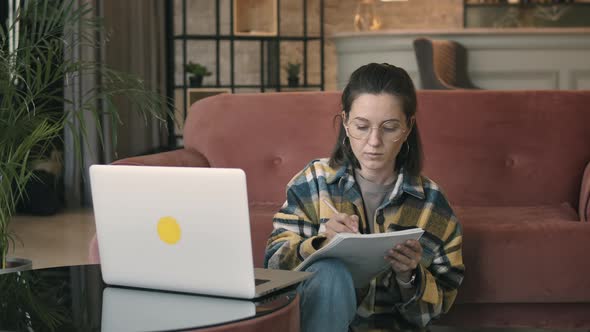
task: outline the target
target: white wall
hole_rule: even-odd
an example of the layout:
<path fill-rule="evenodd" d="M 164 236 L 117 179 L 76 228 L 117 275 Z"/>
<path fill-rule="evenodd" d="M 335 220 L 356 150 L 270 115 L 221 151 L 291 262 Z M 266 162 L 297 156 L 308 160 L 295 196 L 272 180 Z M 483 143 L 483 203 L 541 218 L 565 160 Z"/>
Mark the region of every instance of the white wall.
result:
<path fill-rule="evenodd" d="M 544 89 L 577 90 L 590 89 L 590 29 L 507 29 L 503 30 L 482 29 L 446 30 L 381 32 L 377 34 L 357 33 L 339 34 L 334 37 L 338 61 L 338 74 L 337 83 L 339 90 L 344 87 L 351 73 L 361 65 L 371 62 L 387 62 L 405 68 L 419 88 L 421 86 L 412 42 L 415 38 L 422 37 L 454 40 L 464 45 L 468 50 L 468 72 L 474 84 L 485 89 L 506 89 L 511 90 Z"/>

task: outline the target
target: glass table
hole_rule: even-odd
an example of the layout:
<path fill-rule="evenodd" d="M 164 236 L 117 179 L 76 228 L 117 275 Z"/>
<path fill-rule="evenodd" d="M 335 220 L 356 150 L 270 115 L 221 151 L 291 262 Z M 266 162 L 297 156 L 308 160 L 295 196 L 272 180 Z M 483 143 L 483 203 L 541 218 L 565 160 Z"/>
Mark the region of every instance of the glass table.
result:
<path fill-rule="evenodd" d="M 36 331 L 161 331 L 194 329 L 219 326 L 227 324 L 257 319 L 298 303 L 294 288 L 254 301 L 243 300 L 119 287 L 114 287 L 103 283 L 99 265 L 83 265 L 36 270 L 0 275 L 0 330 L 18 331 L 30 329 Z"/>

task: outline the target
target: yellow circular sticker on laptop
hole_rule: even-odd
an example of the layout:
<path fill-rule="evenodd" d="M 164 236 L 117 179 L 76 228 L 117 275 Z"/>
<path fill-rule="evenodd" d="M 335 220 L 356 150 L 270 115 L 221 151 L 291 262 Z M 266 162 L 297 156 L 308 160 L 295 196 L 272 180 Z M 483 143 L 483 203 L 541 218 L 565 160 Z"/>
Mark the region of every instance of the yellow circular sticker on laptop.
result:
<path fill-rule="evenodd" d="M 160 239 L 164 242 L 168 244 L 176 244 L 180 240 L 181 236 L 181 229 L 176 219 L 170 216 L 166 216 L 159 219 L 157 228 Z"/>

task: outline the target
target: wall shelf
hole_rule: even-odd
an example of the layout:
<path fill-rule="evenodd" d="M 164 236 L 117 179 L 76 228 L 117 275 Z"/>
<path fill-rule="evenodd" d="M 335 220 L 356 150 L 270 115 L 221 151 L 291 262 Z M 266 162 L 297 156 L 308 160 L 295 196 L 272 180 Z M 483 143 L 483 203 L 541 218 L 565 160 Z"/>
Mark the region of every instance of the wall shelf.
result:
<path fill-rule="evenodd" d="M 233 0 L 233 19 L 234 23 L 233 28 L 233 34 L 237 36 L 276 36 L 278 33 L 278 0 Z"/>
<path fill-rule="evenodd" d="M 176 118 L 182 125 L 192 102 L 190 91 L 198 91 L 188 85 L 184 68 L 189 61 L 206 64 L 212 74 L 199 89 L 223 89 L 223 93 L 301 91 L 324 90 L 324 0 L 313 1 L 314 7 L 310 9 L 308 0 L 301 0 L 301 33 L 281 33 L 281 0 L 166 0 L 167 72 L 167 94 L 174 102 L 181 115 L 176 114 Z M 194 12 L 188 12 L 209 5 L 211 15 L 214 22 L 205 25 L 201 25 L 202 29 L 188 28 L 188 23 L 194 23 Z M 295 87 L 286 85 L 286 62 L 297 62 L 301 64 L 299 85 Z M 169 144 L 176 147 L 182 140 L 182 134 L 178 126 L 169 123 Z M 308 19 L 310 11 L 317 13 L 317 31 L 311 32 Z M 318 51 L 317 63 L 310 63 L 308 52 Z M 247 79 L 239 76 L 245 67 L 249 70 Z M 314 80 L 310 76 L 310 67 L 314 68 Z M 296 57 L 292 53 L 293 47 L 299 50 Z"/>

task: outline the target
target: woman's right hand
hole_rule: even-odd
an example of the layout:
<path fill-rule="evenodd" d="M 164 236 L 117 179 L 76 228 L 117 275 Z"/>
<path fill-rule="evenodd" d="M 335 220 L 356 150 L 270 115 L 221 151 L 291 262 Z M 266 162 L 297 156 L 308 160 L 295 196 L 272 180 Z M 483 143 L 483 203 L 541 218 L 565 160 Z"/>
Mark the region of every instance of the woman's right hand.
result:
<path fill-rule="evenodd" d="M 337 233 L 358 233 L 358 227 L 359 217 L 356 215 L 350 215 L 343 213 L 338 213 L 328 220 L 325 225 L 326 226 L 326 230 L 324 234 L 326 235 L 326 240 L 322 242 L 322 247 L 329 243 L 332 239 Z"/>

